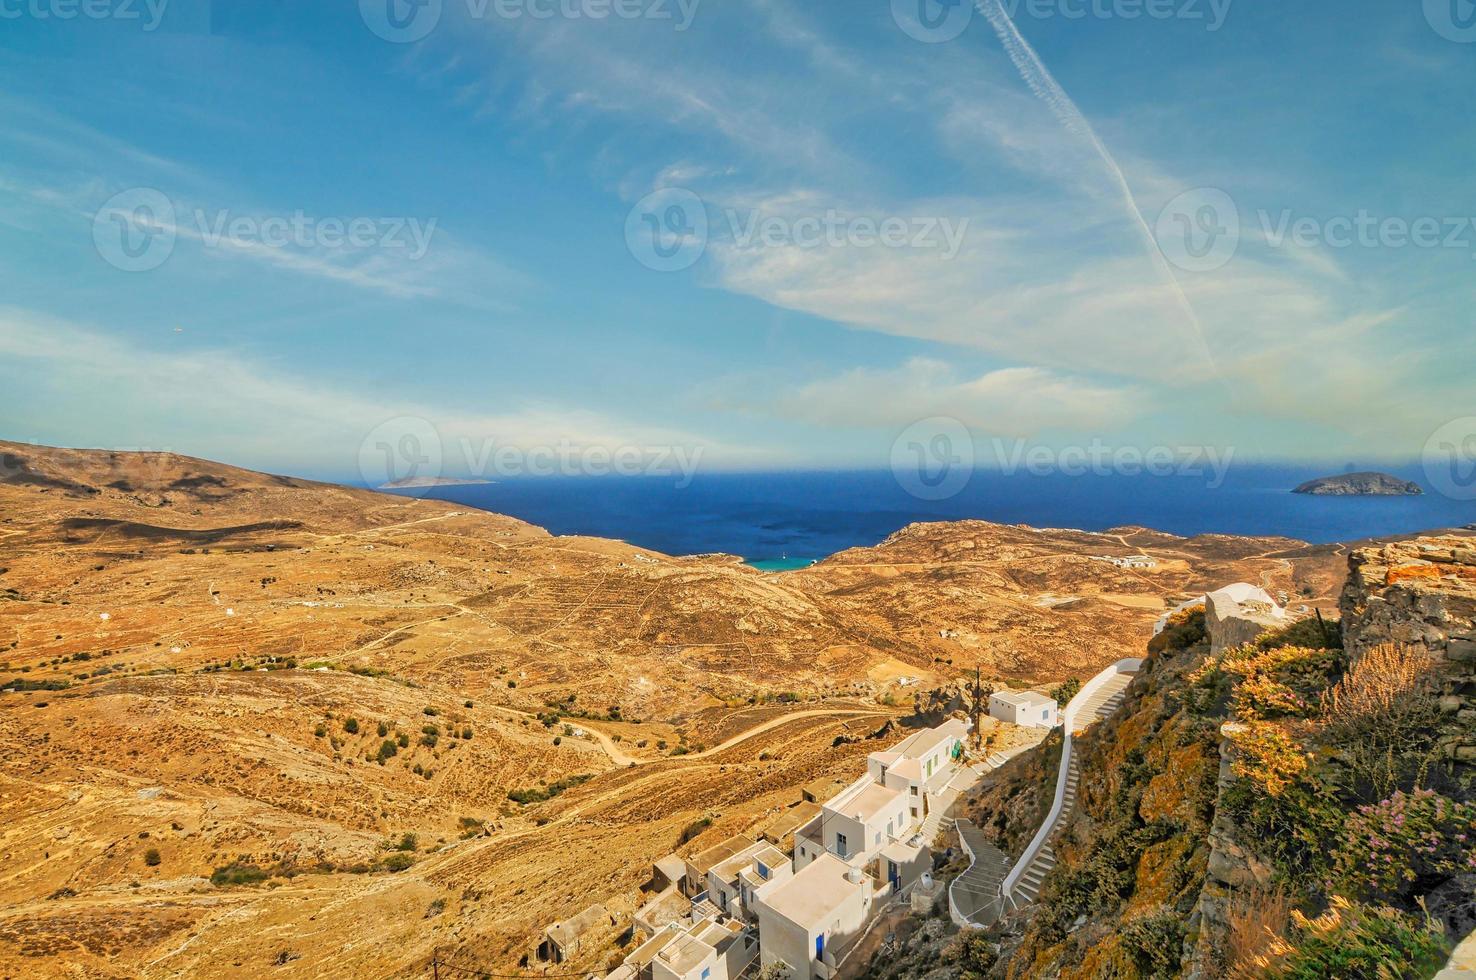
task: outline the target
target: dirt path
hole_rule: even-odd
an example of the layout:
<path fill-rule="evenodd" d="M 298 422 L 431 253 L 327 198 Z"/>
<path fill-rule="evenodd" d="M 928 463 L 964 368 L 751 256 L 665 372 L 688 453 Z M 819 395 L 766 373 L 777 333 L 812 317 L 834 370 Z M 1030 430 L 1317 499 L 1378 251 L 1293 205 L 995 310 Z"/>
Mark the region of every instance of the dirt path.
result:
<path fill-rule="evenodd" d="M 640 766 L 664 762 L 677 764 L 705 759 L 734 747 L 752 738 L 791 722 L 820 717 L 866 716 L 889 717 L 891 713 L 878 709 L 811 709 L 794 712 L 770 719 L 740 733 L 710 748 L 684 756 L 645 758 L 631 756 L 624 752 L 611 736 L 583 719 L 573 719 L 569 723 L 577 722 L 600 746 L 616 767 Z M 537 719 L 537 714 L 492 704 L 492 710 L 527 719 Z"/>

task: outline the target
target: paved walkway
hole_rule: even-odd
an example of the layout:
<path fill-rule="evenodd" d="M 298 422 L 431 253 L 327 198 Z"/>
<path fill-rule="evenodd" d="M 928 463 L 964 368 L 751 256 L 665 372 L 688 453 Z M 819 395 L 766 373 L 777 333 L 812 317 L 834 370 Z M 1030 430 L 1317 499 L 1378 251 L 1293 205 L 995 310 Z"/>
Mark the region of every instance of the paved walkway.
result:
<path fill-rule="evenodd" d="M 1045 877 L 1055 866 L 1056 858 L 1051 840 L 1073 813 L 1080 776 L 1077 753 L 1071 751 L 1065 760 L 1068 772 L 1062 807 L 1045 843 L 1036 854 L 1012 890 L 1009 900 L 1012 907 L 1016 909 L 1035 902 Z M 1135 675 L 1128 673 L 1120 673 L 1110 679 L 1083 703 L 1077 715 L 1077 732 L 1111 714 L 1124 701 L 1126 688 Z"/>

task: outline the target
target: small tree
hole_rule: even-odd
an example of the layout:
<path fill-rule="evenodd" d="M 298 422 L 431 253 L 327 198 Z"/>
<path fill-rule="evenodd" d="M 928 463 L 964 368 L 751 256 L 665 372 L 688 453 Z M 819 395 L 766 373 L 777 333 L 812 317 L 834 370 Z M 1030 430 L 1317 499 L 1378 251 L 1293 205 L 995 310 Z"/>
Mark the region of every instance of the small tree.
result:
<path fill-rule="evenodd" d="M 356 718 L 350 717 L 344 721 L 344 731 L 350 734 L 357 734 L 359 730 L 359 724 Z"/>

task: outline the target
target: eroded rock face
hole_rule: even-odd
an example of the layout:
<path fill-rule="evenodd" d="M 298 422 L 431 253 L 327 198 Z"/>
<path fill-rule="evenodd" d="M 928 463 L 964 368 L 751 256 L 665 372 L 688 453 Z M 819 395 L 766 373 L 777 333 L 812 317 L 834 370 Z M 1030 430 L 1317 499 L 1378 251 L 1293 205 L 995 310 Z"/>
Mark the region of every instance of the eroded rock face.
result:
<path fill-rule="evenodd" d="M 1476 550 L 1468 537 L 1431 537 L 1355 551 L 1350 558 L 1350 575 L 1341 598 L 1345 646 L 1355 660 L 1372 648 L 1387 643 L 1424 645 L 1436 662 L 1431 680 L 1448 723 L 1442 743 L 1448 756 L 1463 764 L 1476 764 Z"/>

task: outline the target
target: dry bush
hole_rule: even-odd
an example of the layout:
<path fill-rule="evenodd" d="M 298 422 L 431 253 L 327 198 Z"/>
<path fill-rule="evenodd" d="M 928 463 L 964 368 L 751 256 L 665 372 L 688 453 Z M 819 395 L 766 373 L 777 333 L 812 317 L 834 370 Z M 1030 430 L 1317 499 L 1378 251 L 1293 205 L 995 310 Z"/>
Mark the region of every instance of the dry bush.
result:
<path fill-rule="evenodd" d="M 1248 892 L 1233 894 L 1227 911 L 1226 968 L 1230 980 L 1254 980 L 1263 976 L 1270 963 L 1269 954 L 1273 947 L 1284 942 L 1291 920 L 1292 902 L 1285 887 L 1253 886 Z"/>
<path fill-rule="evenodd" d="M 1435 699 L 1424 683 L 1434 663 L 1428 651 L 1418 646 L 1382 645 L 1369 650 L 1323 698 L 1321 716 L 1329 737 L 1343 748 L 1345 760 L 1355 776 L 1358 791 L 1369 800 L 1384 799 L 1397 788 L 1421 781 L 1433 747 L 1432 737 L 1439 720 Z"/>
<path fill-rule="evenodd" d="M 1410 699 L 1421 697 L 1420 684 L 1433 666 L 1433 659 L 1424 647 L 1384 644 L 1371 649 L 1351 667 L 1343 678 L 1323 699 L 1323 717 L 1330 726 L 1375 725 L 1401 712 Z"/>

